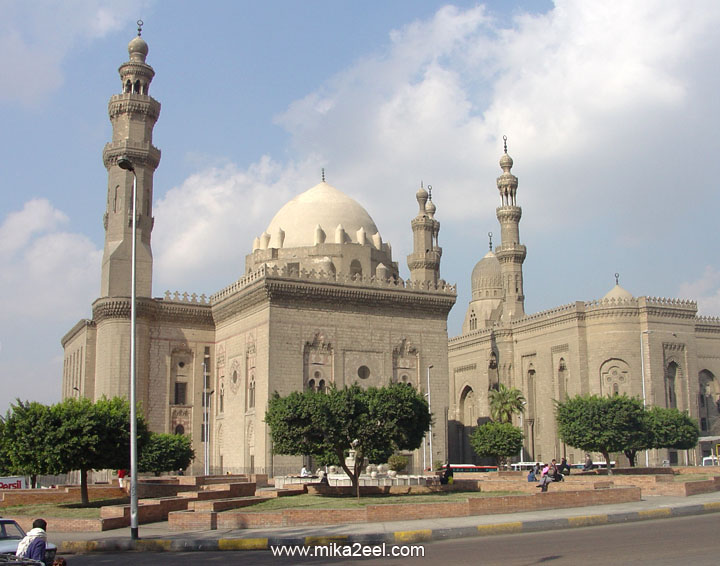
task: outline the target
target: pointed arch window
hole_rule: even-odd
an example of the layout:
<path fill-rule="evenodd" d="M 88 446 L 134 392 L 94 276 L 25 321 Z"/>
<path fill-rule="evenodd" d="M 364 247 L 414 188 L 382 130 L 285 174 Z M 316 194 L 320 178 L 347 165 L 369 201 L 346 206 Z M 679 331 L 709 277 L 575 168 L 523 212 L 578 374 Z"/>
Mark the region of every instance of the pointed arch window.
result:
<path fill-rule="evenodd" d="M 255 407 L 255 377 L 254 372 L 251 374 L 250 381 L 248 387 L 248 408 L 251 409 Z"/>
<path fill-rule="evenodd" d="M 471 311 L 469 322 L 469 327 L 470 331 L 477 330 L 477 317 L 474 311 Z"/>
<path fill-rule="evenodd" d="M 676 379 L 678 372 L 678 366 L 675 362 L 671 362 L 666 369 L 665 380 L 666 406 L 668 408 L 677 408 Z"/>

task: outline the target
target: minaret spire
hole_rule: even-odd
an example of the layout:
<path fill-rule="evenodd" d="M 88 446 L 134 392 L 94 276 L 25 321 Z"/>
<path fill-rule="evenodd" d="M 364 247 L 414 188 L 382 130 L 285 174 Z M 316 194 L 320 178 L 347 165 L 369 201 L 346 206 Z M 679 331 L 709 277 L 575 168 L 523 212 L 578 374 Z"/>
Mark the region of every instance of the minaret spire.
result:
<path fill-rule="evenodd" d="M 411 280 L 417 282 L 428 282 L 436 286 L 439 280 L 439 268 L 442 249 L 438 244 L 438 239 L 440 224 L 434 217 L 437 208 L 431 199 L 432 185 L 427 185 L 427 191 L 423 186 L 422 180 L 420 187 L 415 196 L 419 206 L 418 214 L 411 222 L 413 233 L 413 252 L 407 256 L 408 266 L 411 273 Z"/>
<path fill-rule="evenodd" d="M 118 159 L 124 157 L 129 159 L 137 177 L 137 293 L 138 297 L 152 297 L 152 266 L 151 233 L 153 226 L 152 208 L 153 192 L 153 174 L 160 161 L 160 151 L 152 145 L 153 128 L 160 114 L 160 104 L 149 95 L 149 87 L 155 73 L 152 67 L 145 62 L 149 50 L 146 41 L 141 37 L 143 22 L 138 20 L 138 34 L 128 44 L 129 61 L 120 66 L 121 93 L 111 97 L 108 109 L 113 131 L 112 141 L 106 144 L 103 153 L 104 164 L 108 171 L 108 194 L 106 211 L 104 215 L 105 239 L 101 279 L 101 297 L 130 296 L 132 231 L 131 222 L 133 173 L 117 166 Z"/>
<path fill-rule="evenodd" d="M 96 326 L 94 398 L 128 396 L 131 371 L 131 351 L 124 355 L 131 330 L 132 243 L 136 241 L 136 268 L 135 272 L 137 315 L 135 322 L 137 340 L 133 361 L 136 365 L 138 400 L 147 409 L 148 378 L 149 330 L 152 309 L 147 307 L 152 301 L 152 276 L 153 260 L 151 247 L 153 184 L 153 176 L 160 160 L 160 152 L 152 143 L 153 128 L 160 114 L 160 103 L 149 96 L 149 88 L 155 72 L 145 61 L 149 50 L 142 36 L 142 21 L 138 21 L 138 33 L 128 44 L 129 59 L 119 67 L 121 92 L 109 98 L 108 112 L 112 127 L 112 140 L 104 146 L 103 160 L 108 176 L 107 201 L 104 217 L 105 241 L 102 263 L 100 296 L 93 304 L 93 320 Z M 135 223 L 132 217 L 133 203 L 136 209 Z M 137 192 L 133 196 L 134 179 Z"/>
<path fill-rule="evenodd" d="M 520 243 L 519 232 L 519 224 L 522 214 L 522 210 L 516 203 L 516 195 L 518 184 L 518 178 L 510 172 L 514 162 L 507 152 L 507 136 L 503 136 L 503 144 L 504 152 L 500 160 L 500 166 L 503 172 L 497 179 L 497 185 L 501 198 L 501 206 L 496 209 L 496 214 L 501 227 L 501 244 L 496 248 L 495 253 L 501 265 L 501 270 L 505 295 L 504 314 L 511 318 L 516 318 L 524 316 L 524 299 L 522 266 L 526 255 L 526 247 Z"/>

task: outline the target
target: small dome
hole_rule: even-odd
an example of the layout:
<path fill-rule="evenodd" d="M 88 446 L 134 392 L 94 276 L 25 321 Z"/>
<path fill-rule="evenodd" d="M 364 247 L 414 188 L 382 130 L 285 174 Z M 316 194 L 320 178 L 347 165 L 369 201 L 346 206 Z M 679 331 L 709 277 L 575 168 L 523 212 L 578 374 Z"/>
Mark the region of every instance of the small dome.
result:
<path fill-rule="evenodd" d="M 502 289 L 502 278 L 500 262 L 492 251 L 489 251 L 475 266 L 472 272 L 471 281 L 473 296 L 475 296 L 476 291 L 491 289 Z"/>
<path fill-rule="evenodd" d="M 627 300 L 633 298 L 632 294 L 618 284 L 616 284 L 603 298 L 603 300 L 608 300 L 612 299 L 619 300 Z"/>
<path fill-rule="evenodd" d="M 500 165 L 502 169 L 511 169 L 513 165 L 513 161 L 511 157 L 506 153 L 504 153 L 501 158 L 499 162 Z"/>
<path fill-rule="evenodd" d="M 148 45 L 142 37 L 138 35 L 129 42 L 128 47 L 128 51 L 131 61 L 136 61 L 145 62 L 146 57 L 149 51 Z"/>
<path fill-rule="evenodd" d="M 425 207 L 425 209 L 430 218 L 433 218 L 437 208 L 433 201 L 428 201 Z"/>
<path fill-rule="evenodd" d="M 326 243 L 337 243 L 338 232 L 344 233 L 343 240 L 358 244 L 358 233 L 368 235 L 368 241 L 375 242 L 374 236 L 378 233 L 378 229 L 369 214 L 359 203 L 326 182 L 322 182 L 292 199 L 281 208 L 271 221 L 266 232 L 273 235 L 280 230 L 285 231 L 282 247 L 289 248 L 313 246 L 317 244 L 316 237 L 319 227 L 327 236 Z"/>

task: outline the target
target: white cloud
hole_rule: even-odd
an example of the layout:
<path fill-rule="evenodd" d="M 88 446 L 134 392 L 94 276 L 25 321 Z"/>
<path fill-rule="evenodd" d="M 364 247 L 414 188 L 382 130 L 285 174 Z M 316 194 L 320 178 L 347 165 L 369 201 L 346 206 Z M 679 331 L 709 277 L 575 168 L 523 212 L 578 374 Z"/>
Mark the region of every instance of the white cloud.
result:
<path fill-rule="evenodd" d="M 720 315 L 720 270 L 712 266 L 706 266 L 705 270 L 701 276 L 696 280 L 684 283 L 680 286 L 679 293 L 679 297 L 689 297 L 697 301 L 699 314 L 709 316 L 716 316 Z"/>
<path fill-rule="evenodd" d="M 153 233 L 155 293 L 161 294 L 168 290 L 211 294 L 219 289 L 208 285 L 230 284 L 244 274 L 245 255 L 251 252 L 254 238 L 260 236 L 276 211 L 295 194 L 319 182 L 319 169 L 313 165 L 318 162 L 313 159 L 309 163 L 281 165 L 264 156 L 258 163 L 243 171 L 232 165 L 211 168 L 189 177 L 181 186 L 171 189 L 155 205 L 156 226 Z M 178 281 L 186 287 L 178 290 Z"/>
<path fill-rule="evenodd" d="M 34 199 L 25 203 L 21 211 L 10 213 L 0 227 L 0 258 L 6 260 L 15 252 L 25 246 L 32 237 L 39 232 L 54 230 L 61 224 L 67 223 L 68 219 L 66 215 L 53 207 L 46 199 Z"/>
<path fill-rule="evenodd" d="M 86 43 L 126 26 L 132 19 L 131 14 L 141 13 L 141 7 L 149 3 L 144 0 L 129 0 L 123 3 L 123 10 L 117 10 L 117 3 L 110 0 L 68 0 L 61 2 L 2 2 L 3 16 L 0 22 L 0 50 L 3 54 L 3 71 L 0 75 L 0 102 L 12 101 L 27 105 L 35 104 L 63 84 L 62 64 L 69 51 L 78 44 Z"/>
<path fill-rule="evenodd" d="M 26 203 L 21 211 L 10 213 L 0 226 L 0 258 L 3 262 L 3 268 L 0 272 L 0 281 L 3 291 L 0 295 L 0 321 L 36 325 L 40 321 L 70 320 L 88 312 L 89 304 L 99 288 L 99 269 L 101 253 L 86 236 L 62 231 L 60 227 L 68 221 L 65 214 L 54 208 L 46 199 L 35 199 Z"/>
<path fill-rule="evenodd" d="M 49 403 L 59 400 L 62 354 L 60 339 L 79 319 L 90 316 L 90 303 L 98 295 L 101 252 L 86 236 L 62 230 L 68 221 L 67 216 L 44 199 L 35 199 L 26 203 L 22 210 L 9 213 L 0 225 L 0 257 L 3 267 L 0 271 L 0 374 L 12 387 L 0 395 L 0 411 L 17 397 Z"/>
<path fill-rule="evenodd" d="M 314 91 L 292 104 L 276 121 L 291 133 L 293 157 L 286 163 L 263 160 L 246 171 L 230 166 L 198 173 L 167 194 L 157 208 L 156 248 L 159 281 L 185 281 L 210 287 L 228 283 L 243 272 L 243 256 L 251 250 L 251 242 L 285 200 L 312 185 L 317 176 L 297 174 L 327 166 L 328 181 L 366 205 L 386 240 L 394 244 L 395 258 L 403 268 L 411 240 L 409 222 L 415 211 L 414 193 L 421 180 L 434 185 L 439 220 L 463 236 L 453 243 L 456 253 L 472 258 L 485 247 L 487 230 L 498 231 L 494 211 L 499 202 L 495 182 L 502 145 L 501 136 L 506 133 L 520 183 L 517 202 L 524 207 L 523 229 L 552 235 L 565 246 L 586 244 L 566 238 L 566 230 L 602 233 L 607 247 L 642 250 L 667 232 L 659 218 L 689 214 L 698 198 L 710 198 L 717 165 L 708 163 L 693 183 L 693 199 L 677 189 L 684 169 L 695 157 L 695 150 L 685 139 L 713 139 L 718 121 L 710 112 L 715 98 L 714 78 L 701 63 L 713 61 L 720 39 L 714 31 L 720 20 L 720 3 L 700 0 L 682 5 L 660 0 L 640 3 L 559 2 L 545 15 L 519 15 L 511 22 L 495 22 L 482 7 L 466 10 L 446 6 L 426 21 L 416 21 L 391 32 L 388 45 L 327 80 Z M 212 276 L 233 272 L 231 280 Z M 172 218 L 173 227 L 164 226 L 163 218 Z"/>

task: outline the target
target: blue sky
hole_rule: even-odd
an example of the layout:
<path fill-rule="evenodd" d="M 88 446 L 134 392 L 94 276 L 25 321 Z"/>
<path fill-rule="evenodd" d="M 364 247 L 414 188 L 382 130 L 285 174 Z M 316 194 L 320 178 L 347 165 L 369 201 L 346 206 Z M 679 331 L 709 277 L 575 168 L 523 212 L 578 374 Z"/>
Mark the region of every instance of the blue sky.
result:
<path fill-rule="evenodd" d="M 449 334 L 458 335 L 469 296 L 469 272 L 487 250 L 487 232 L 499 233 L 494 209 L 501 203 L 495 184 L 505 134 L 519 180 L 518 203 L 524 209 L 519 233 L 529 252 L 524 266 L 527 313 L 577 301 L 599 299 L 614 285 L 614 272 L 633 295 L 697 299 L 701 314 L 720 316 L 720 261 L 717 254 L 719 88 L 718 62 L 720 6 L 715 0 L 619 2 L 533 1 L 458 2 L 451 4 L 427 0 L 209 2 L 125 0 L 120 14 L 117 2 L 82 0 L 60 2 L 0 0 L 0 44 L 4 57 L 0 86 L 2 176 L 0 180 L 0 343 L 1 411 L 16 397 L 50 403 L 59 400 L 62 360 L 60 337 L 80 319 L 90 315 L 90 303 L 98 296 L 106 185 L 101 149 L 111 136 L 106 101 L 121 90 L 117 72 L 140 17 L 156 74 L 150 94 L 163 104 L 154 139 L 163 156 L 155 177 L 154 294 L 159 297 L 166 289 L 211 294 L 242 275 L 245 255 L 284 202 L 317 183 L 324 166 L 328 181 L 366 206 L 406 277 L 416 190 L 421 180 L 433 185 L 443 249 L 442 277 L 458 285 L 459 298 L 449 321 Z"/>

